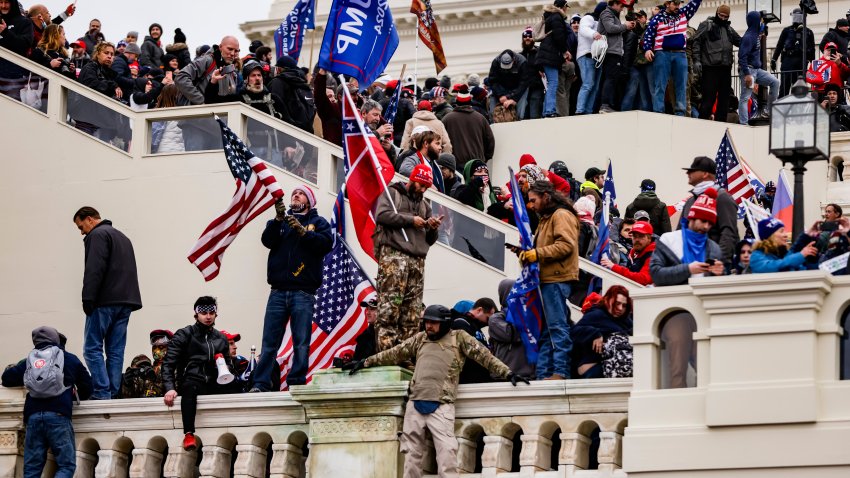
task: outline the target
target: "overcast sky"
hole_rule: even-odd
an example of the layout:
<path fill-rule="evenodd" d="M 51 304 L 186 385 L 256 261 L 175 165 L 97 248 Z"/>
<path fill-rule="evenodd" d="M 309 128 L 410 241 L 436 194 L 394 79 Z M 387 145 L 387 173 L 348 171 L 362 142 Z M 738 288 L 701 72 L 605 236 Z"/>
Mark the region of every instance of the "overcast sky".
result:
<path fill-rule="evenodd" d="M 136 2 L 119 2 L 112 0 L 78 0 L 76 14 L 64 22 L 67 38 L 71 41 L 83 35 L 91 19 L 98 18 L 102 23 L 102 31 L 108 41 L 115 42 L 124 38 L 128 31 L 134 30 L 139 32 L 140 45 L 150 24 L 156 22 L 164 26 L 163 45 L 173 43 L 174 28 L 180 27 L 185 34 L 191 50 L 202 44 L 218 43 L 223 35 L 234 34 L 239 40 L 243 54 L 247 53 L 248 41 L 237 25 L 246 21 L 266 19 L 272 0 L 147 0 Z M 58 15 L 72 0 L 23 0 L 24 7 L 40 2 L 46 5 L 53 16 Z"/>

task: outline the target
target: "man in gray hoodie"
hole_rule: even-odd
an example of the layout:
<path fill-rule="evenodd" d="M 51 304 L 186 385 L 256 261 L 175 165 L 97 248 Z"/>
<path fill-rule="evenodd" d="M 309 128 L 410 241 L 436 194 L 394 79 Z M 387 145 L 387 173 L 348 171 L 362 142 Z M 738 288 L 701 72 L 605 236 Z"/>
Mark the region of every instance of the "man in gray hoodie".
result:
<path fill-rule="evenodd" d="M 617 110 L 623 91 L 618 91 L 616 86 L 628 71 L 627 67 L 623 62 L 624 51 L 623 44 L 623 32 L 631 30 L 636 26 L 634 21 L 621 22 L 619 17 L 624 5 L 623 0 L 608 0 L 608 7 L 601 12 L 596 32 L 606 36 L 608 47 L 606 51 L 603 63 L 603 73 L 604 81 L 602 87 L 600 113 L 609 113 Z"/>

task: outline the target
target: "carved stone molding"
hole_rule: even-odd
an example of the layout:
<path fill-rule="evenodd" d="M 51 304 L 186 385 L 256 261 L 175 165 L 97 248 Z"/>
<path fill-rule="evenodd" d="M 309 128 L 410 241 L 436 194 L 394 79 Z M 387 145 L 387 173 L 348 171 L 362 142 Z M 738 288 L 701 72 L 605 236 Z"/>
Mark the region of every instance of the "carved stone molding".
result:
<path fill-rule="evenodd" d="M 10 431 L 6 432 L 0 432 L 0 449 L 11 449 L 9 450 L 4 450 L 0 451 L 2 453 L 7 454 L 10 450 L 17 453 L 18 437 L 18 433 L 14 431 Z"/>
<path fill-rule="evenodd" d="M 402 421 L 396 417 L 355 417 L 353 418 L 325 419 L 314 419 L 310 421 L 311 440 L 318 441 L 334 439 L 344 441 L 381 441 L 391 439 L 395 441 L 397 432 L 401 429 Z"/>

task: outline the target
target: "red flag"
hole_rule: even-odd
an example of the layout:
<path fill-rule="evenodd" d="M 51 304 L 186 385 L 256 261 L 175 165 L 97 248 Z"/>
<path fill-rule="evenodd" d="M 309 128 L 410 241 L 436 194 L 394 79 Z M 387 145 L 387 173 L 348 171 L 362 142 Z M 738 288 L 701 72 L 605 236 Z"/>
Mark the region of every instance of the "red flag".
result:
<path fill-rule="evenodd" d="M 385 187 L 393 178 L 395 171 L 379 140 L 364 124 L 359 112 L 351 108 L 347 89 L 343 88 L 344 93 L 342 113 L 343 145 L 347 177 L 346 184 L 346 191 L 358 240 L 364 251 L 375 259 L 374 247 L 372 239 L 376 224 L 372 211 L 380 195 L 385 193 Z"/>
<path fill-rule="evenodd" d="M 412 3 L 410 12 L 418 16 L 417 28 L 419 37 L 426 47 L 432 51 L 436 70 L 438 74 L 447 67 L 447 63 L 436 21 L 433 15 L 430 0 L 412 0 Z"/>

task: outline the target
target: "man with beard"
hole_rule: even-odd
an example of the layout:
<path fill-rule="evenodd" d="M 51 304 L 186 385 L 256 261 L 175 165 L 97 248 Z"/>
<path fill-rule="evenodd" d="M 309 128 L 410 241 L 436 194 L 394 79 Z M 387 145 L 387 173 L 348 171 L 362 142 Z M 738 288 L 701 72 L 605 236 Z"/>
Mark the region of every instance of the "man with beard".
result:
<path fill-rule="evenodd" d="M 280 97 L 289 113 L 290 119 L 285 121 L 309 133 L 314 133 L 313 125 L 316 109 L 315 101 L 312 90 L 306 80 L 304 73 L 299 69 L 296 61 L 291 57 L 284 55 L 277 62 L 275 67 L 276 75 L 268 84 L 268 88 L 271 93 Z"/>
<path fill-rule="evenodd" d="M 272 391 L 273 375 L 279 375 L 276 358 L 288 321 L 291 329 L 293 350 L 293 364 L 287 379 L 288 386 L 305 384 L 308 365 L 311 330 L 315 301 L 315 294 L 322 282 L 323 259 L 333 246 L 332 230 L 328 222 L 317 214 L 315 194 L 307 185 L 301 185 L 292 191 L 289 211 L 280 198 L 275 205 L 276 217 L 268 222 L 262 236 L 262 244 L 269 249 L 267 275 L 271 290 L 265 313 L 261 353 L 254 375 L 254 385 L 250 392 Z"/>
<path fill-rule="evenodd" d="M 424 164 L 418 164 L 413 169 L 406 184 L 398 182 L 391 184 L 378 200 L 375 215 L 377 225 L 373 236 L 378 268 L 377 280 L 378 314 L 375 327 L 376 333 L 376 351 L 388 350 L 416 334 L 422 310 L 425 258 L 430 248 L 437 240 L 442 216 L 433 217 L 430 205 L 423 198 L 424 192 L 433 185 L 432 168 Z"/>
<path fill-rule="evenodd" d="M 726 116 L 722 112 L 728 111 L 728 101 L 732 92 L 731 81 L 733 59 L 733 48 L 740 45 L 741 37 L 731 26 L 729 19 L 730 13 L 730 6 L 723 4 L 717 8 L 715 16 L 709 18 L 700 24 L 693 40 L 694 75 L 702 77 L 702 101 L 699 113 L 701 119 L 710 119 L 713 115 L 715 121 L 725 122 Z"/>
<path fill-rule="evenodd" d="M 162 29 L 161 25 L 157 23 L 153 23 L 149 28 L 149 35 L 146 36 L 141 47 L 141 55 L 139 60 L 140 66 L 148 66 L 157 69 L 162 69 L 162 64 L 161 59 L 164 53 L 162 49 L 162 45 L 160 40 L 162 33 Z"/>
<path fill-rule="evenodd" d="M 101 30 L 101 22 L 97 19 L 92 19 L 89 24 L 89 29 L 82 37 L 78 38 L 78 41 L 82 41 L 85 45 L 86 53 L 90 55 L 94 52 L 94 47 L 99 43 L 106 40 Z"/>
<path fill-rule="evenodd" d="M 288 112 L 280 97 L 266 89 L 263 83 L 263 73 L 262 66 L 257 60 L 249 60 L 244 66 L 242 71 L 244 82 L 244 86 L 240 93 L 240 98 L 243 103 L 247 104 L 256 109 L 273 117 L 287 122 L 291 122 Z"/>
<path fill-rule="evenodd" d="M 361 116 L 364 122 L 379 139 L 382 147 L 391 163 L 395 164 L 397 157 L 395 146 L 393 144 L 393 125 L 388 123 L 383 119 L 382 114 L 383 108 L 377 101 L 370 99 L 365 99 L 360 110 Z"/>
<path fill-rule="evenodd" d="M 421 165 L 429 169 L 434 187 L 445 194 L 445 187 L 441 170 L 438 165 L 437 162 L 442 151 L 442 139 L 440 135 L 426 126 L 417 126 L 411 133 L 415 150 L 415 154 L 407 156 L 402 162 L 399 169 L 399 173 L 408 177 L 412 177 L 412 172 L 416 166 Z"/>
<path fill-rule="evenodd" d="M 455 434 L 455 402 L 460 373 L 468 357 L 483 366 L 495 377 L 504 378 L 516 386 L 519 381 L 529 384 L 526 378 L 515 374 L 483 345 L 463 330 L 450 330 L 451 312 L 443 305 L 433 305 L 425 309 L 422 319 L 425 331 L 417 333 L 400 344 L 366 359 L 347 364 L 342 368 L 351 370 L 351 375 L 365 367 L 402 364 L 415 361 L 417 365 L 410 383 L 409 400 L 406 407 L 403 430 L 400 436 L 400 451 L 405 455 L 404 468 L 404 478 L 418 478 L 422 476 L 422 459 L 426 444 L 426 429 L 430 431 L 435 446 L 439 477 L 458 477 L 457 464 L 458 443 Z"/>
<path fill-rule="evenodd" d="M 535 66 L 535 61 L 538 49 L 533 38 L 533 32 L 531 28 L 526 28 L 522 34 L 522 48 L 520 52 L 527 60 L 528 70 L 530 76 L 527 93 L 526 108 L 522 111 L 518 111 L 521 119 L 537 119 L 542 116 L 544 89 L 541 77 Z"/>

